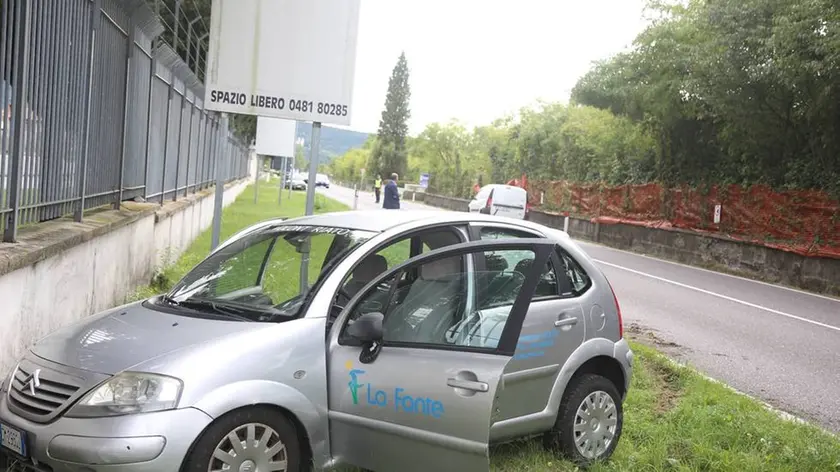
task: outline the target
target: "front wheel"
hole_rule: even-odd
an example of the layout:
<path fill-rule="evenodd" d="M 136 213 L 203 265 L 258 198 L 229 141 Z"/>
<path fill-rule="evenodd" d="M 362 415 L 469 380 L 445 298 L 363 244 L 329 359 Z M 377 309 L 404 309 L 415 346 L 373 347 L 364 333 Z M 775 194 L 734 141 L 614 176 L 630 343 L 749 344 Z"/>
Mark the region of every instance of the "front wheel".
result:
<path fill-rule="evenodd" d="M 301 452 L 297 434 L 294 425 L 282 414 L 273 409 L 262 407 L 239 409 L 221 417 L 203 432 L 188 456 L 182 470 L 186 472 L 251 471 L 299 472 L 301 468 Z"/>
<path fill-rule="evenodd" d="M 569 385 L 560 406 L 557 420 L 553 429 L 544 436 L 544 444 L 548 449 L 556 451 L 581 466 L 586 467 L 594 462 L 608 459 L 613 453 L 618 443 L 623 428 L 623 409 L 620 396 L 614 384 L 603 376 L 592 374 L 585 374 L 575 379 Z"/>

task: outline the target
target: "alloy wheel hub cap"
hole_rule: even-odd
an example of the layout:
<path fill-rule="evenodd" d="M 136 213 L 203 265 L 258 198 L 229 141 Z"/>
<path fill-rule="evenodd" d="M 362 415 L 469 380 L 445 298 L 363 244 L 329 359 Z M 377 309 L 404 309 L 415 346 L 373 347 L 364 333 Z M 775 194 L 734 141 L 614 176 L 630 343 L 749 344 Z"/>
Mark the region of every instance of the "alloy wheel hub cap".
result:
<path fill-rule="evenodd" d="M 581 403 L 576 413 L 573 428 L 573 435 L 576 448 L 581 455 L 588 459 L 597 459 L 604 455 L 614 441 L 618 423 L 618 411 L 615 403 L 610 395 L 602 391 L 596 391 L 589 394 Z"/>
<path fill-rule="evenodd" d="M 288 470 L 289 462 L 289 452 L 276 430 L 267 425 L 259 423 L 249 423 L 238 427 L 226 435 L 218 444 L 213 452 L 207 472 L 284 472 Z"/>

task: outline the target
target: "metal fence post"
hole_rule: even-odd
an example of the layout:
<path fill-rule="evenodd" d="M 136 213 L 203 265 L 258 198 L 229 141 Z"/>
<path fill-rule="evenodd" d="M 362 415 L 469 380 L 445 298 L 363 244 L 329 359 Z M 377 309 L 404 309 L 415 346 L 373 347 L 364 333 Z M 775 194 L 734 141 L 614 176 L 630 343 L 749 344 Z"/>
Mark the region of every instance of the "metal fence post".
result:
<path fill-rule="evenodd" d="M 187 162 L 185 174 L 186 174 L 184 197 L 188 196 L 190 184 L 190 164 L 192 153 L 192 143 L 193 121 L 195 113 L 195 101 L 197 98 L 194 94 L 193 99 L 193 103 L 190 104 L 190 118 L 189 123 L 188 146 Z"/>
<path fill-rule="evenodd" d="M 170 70 L 170 80 L 169 84 L 165 123 L 164 143 L 163 162 L 161 177 L 162 188 L 160 198 L 160 204 L 163 205 L 165 201 L 166 188 L 166 172 L 169 141 L 169 135 L 172 97 L 174 89 L 175 73 Z M 177 192 L 177 180 L 176 182 L 176 194 Z"/>
<path fill-rule="evenodd" d="M 24 150 L 23 135 L 25 115 L 26 89 L 30 43 L 29 39 L 30 27 L 29 0 L 21 0 L 14 21 L 18 26 L 15 40 L 16 46 L 13 53 L 13 62 L 16 66 L 14 70 L 14 92 L 12 126 L 12 144 L 10 178 L 10 183 L 8 193 L 9 206 L 11 210 L 7 215 L 3 238 L 4 242 L 16 242 L 19 211 L 19 201 L 21 186 L 23 154 Z"/>
<path fill-rule="evenodd" d="M 130 103 L 132 95 L 131 90 L 131 78 L 132 64 L 135 52 L 136 26 L 133 19 L 129 22 L 128 50 L 126 61 L 126 77 L 125 82 L 123 126 L 121 153 L 118 183 L 119 190 L 115 201 L 112 207 L 116 210 L 120 209 L 123 198 L 125 163 L 127 152 L 127 141 Z"/>
<path fill-rule="evenodd" d="M 182 141 L 184 136 L 183 129 L 183 116 L 186 107 L 184 103 L 188 102 L 187 95 L 188 88 L 185 82 L 183 92 L 181 95 L 181 109 L 178 117 L 179 123 L 179 131 L 177 141 L 177 146 L 175 168 L 175 182 L 172 201 L 177 201 L 179 190 L 180 168 Z M 174 86 L 174 74 L 173 76 L 173 88 Z"/>
<path fill-rule="evenodd" d="M 86 180 L 87 166 L 90 149 L 91 119 L 91 108 L 93 77 L 93 72 L 95 63 L 96 41 L 96 35 L 101 14 L 102 0 L 94 0 L 90 18 L 91 23 L 89 61 L 87 75 L 87 88 L 85 100 L 85 131 L 83 141 L 83 150 L 82 163 L 80 171 L 80 199 L 74 215 L 74 220 L 78 222 L 82 221 L 83 215 L 85 208 Z"/>
<path fill-rule="evenodd" d="M 155 48 L 154 46 L 158 39 L 152 39 L 150 47 L 150 62 L 149 89 L 147 102 L 148 106 L 146 134 L 144 159 L 145 161 L 144 169 L 145 169 L 143 182 L 144 186 L 143 193 L 143 201 L 148 200 L 149 188 L 148 182 L 151 148 L 151 132 L 153 124 L 154 87 L 156 74 L 157 63 L 155 59 Z"/>
<path fill-rule="evenodd" d="M 178 145 L 176 154 L 175 173 L 175 182 L 173 190 L 173 201 L 177 201 L 178 192 L 181 140 L 183 133 L 182 129 L 184 104 L 187 94 L 187 87 L 184 83 L 184 91 L 182 95 L 182 103 L 181 112 L 179 115 L 179 122 Z M 178 55 L 180 17 L 182 0 L 175 0 L 173 47 L 173 51 Z M 172 69 L 172 75 L 170 84 L 169 99 L 169 106 L 171 106 L 172 94 L 174 89 L 175 79 L 174 69 Z M 164 182 L 164 193 L 161 197 L 161 204 L 163 204 L 165 195 L 165 179 Z M 167 118 L 167 135 L 168 133 L 169 121 Z M 165 174 L 165 162 L 164 164 L 164 176 Z"/>

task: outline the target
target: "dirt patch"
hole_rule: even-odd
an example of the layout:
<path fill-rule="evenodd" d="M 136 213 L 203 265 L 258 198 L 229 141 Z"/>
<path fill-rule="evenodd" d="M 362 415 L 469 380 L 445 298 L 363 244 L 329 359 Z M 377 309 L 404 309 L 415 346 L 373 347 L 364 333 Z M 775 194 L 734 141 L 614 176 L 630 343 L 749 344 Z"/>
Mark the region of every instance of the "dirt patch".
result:
<path fill-rule="evenodd" d="M 634 322 L 625 327 L 625 331 L 632 340 L 659 348 L 682 348 L 682 346 L 676 343 L 664 339 L 651 329 Z"/>
<path fill-rule="evenodd" d="M 665 365 L 664 361 L 654 360 L 647 366 L 656 378 L 659 385 L 655 410 L 657 414 L 662 415 L 672 410 L 677 404 L 683 393 L 683 388 L 682 379 L 679 373 L 671 366 Z"/>
<path fill-rule="evenodd" d="M 650 372 L 655 379 L 657 396 L 655 411 L 658 415 L 663 415 L 672 410 L 677 404 L 683 393 L 683 379 L 678 369 L 670 363 L 668 358 L 657 356 L 645 359 L 644 368 Z M 687 349 L 674 342 L 668 341 L 651 329 L 634 322 L 625 327 L 625 332 L 629 338 L 636 342 L 659 349 L 673 356 L 680 356 Z"/>

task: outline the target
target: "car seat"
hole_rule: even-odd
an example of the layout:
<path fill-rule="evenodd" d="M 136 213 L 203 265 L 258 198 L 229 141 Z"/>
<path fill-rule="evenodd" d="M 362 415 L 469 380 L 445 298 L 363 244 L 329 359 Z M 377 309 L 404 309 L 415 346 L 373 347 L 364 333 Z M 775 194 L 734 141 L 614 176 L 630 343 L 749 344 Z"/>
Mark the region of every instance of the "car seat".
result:
<path fill-rule="evenodd" d="M 462 302 L 463 281 L 460 257 L 450 257 L 421 265 L 419 276 L 412 284 L 404 300 L 385 320 L 386 340 L 433 343 L 444 343 L 446 329 L 451 326 Z M 406 325 L 414 328 L 406 331 Z"/>
<path fill-rule="evenodd" d="M 366 285 L 377 277 L 385 272 L 388 268 L 387 261 L 384 256 L 377 254 L 372 254 L 363 259 L 359 265 L 353 271 L 350 281 L 345 285 L 344 290 L 347 295 L 352 298 Z"/>

